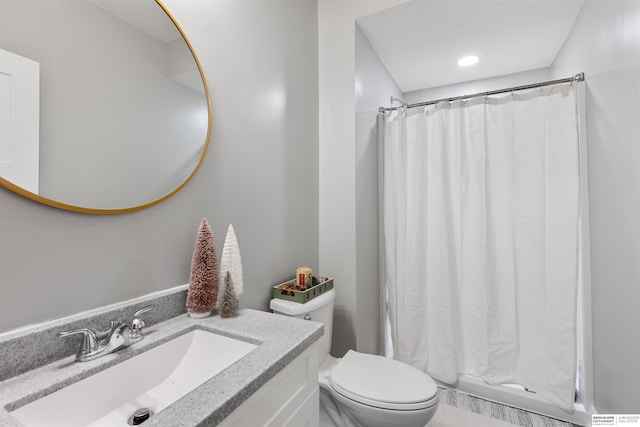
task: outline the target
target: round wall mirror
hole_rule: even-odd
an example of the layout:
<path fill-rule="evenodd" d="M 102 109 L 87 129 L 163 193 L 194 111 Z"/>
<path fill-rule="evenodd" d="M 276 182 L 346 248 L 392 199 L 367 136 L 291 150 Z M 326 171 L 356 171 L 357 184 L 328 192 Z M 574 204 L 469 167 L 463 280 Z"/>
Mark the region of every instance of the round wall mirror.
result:
<path fill-rule="evenodd" d="M 197 170 L 206 152 L 210 133 L 210 103 L 208 91 L 198 59 L 181 29 L 159 0 L 0 0 L 0 185 L 36 201 L 60 208 L 87 213 L 121 213 L 145 208 L 168 198 L 185 185 Z"/>

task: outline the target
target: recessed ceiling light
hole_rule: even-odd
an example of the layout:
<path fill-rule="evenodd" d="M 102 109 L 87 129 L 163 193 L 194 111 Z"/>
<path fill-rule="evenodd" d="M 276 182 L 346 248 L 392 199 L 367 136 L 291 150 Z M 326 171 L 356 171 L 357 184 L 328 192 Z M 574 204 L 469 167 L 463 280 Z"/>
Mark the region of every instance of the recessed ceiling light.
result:
<path fill-rule="evenodd" d="M 479 61 L 479 57 L 474 55 L 470 55 L 472 56 L 467 56 L 463 57 L 458 60 L 458 65 L 461 66 L 470 66 L 475 64 Z"/>

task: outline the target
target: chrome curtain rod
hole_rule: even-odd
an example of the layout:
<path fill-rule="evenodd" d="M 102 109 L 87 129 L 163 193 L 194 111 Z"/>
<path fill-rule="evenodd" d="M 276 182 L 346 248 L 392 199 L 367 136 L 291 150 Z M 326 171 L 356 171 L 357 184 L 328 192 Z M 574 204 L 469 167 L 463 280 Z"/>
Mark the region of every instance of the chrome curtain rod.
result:
<path fill-rule="evenodd" d="M 404 105 L 400 107 L 379 107 L 379 112 L 383 113 L 386 111 L 393 111 L 402 108 L 411 108 L 431 105 L 445 101 L 454 101 L 474 98 L 479 97 L 483 97 L 491 95 L 541 87 L 584 80 L 584 73 L 579 73 L 574 76 L 567 78 L 536 83 L 508 88 L 460 96 L 440 99 L 423 102 Z"/>

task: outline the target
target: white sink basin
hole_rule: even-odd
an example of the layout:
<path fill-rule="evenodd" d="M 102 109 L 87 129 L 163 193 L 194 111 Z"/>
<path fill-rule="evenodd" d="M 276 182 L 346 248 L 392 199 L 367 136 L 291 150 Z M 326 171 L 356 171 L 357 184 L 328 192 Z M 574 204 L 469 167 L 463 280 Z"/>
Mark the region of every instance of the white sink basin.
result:
<path fill-rule="evenodd" d="M 69 427 L 128 426 L 128 420 L 136 410 L 145 407 L 156 413 L 162 410 L 255 349 L 256 345 L 201 330 L 195 330 L 120 363 L 15 410 L 10 414 L 26 426 Z"/>

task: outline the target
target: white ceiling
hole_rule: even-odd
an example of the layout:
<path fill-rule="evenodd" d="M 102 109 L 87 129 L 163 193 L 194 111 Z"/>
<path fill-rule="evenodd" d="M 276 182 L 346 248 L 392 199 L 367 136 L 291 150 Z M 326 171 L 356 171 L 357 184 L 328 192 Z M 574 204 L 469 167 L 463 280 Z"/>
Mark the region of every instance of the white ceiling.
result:
<path fill-rule="evenodd" d="M 550 66 L 570 31 L 585 0 L 413 0 L 381 12 L 360 18 L 357 21 L 375 51 L 401 90 L 406 92 L 542 68 Z M 458 67 L 457 61 L 460 57 L 471 54 L 479 56 L 481 61 L 473 67 Z"/>
<path fill-rule="evenodd" d="M 155 1 L 124 1 L 102 0 L 87 0 L 93 5 L 111 14 L 117 18 L 137 28 L 148 35 L 166 43 L 170 43 L 182 37 L 180 33 L 170 20 L 163 10 L 158 5 Z"/>

